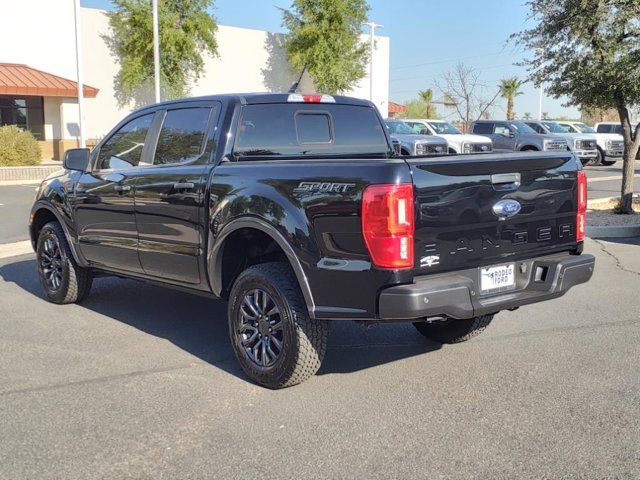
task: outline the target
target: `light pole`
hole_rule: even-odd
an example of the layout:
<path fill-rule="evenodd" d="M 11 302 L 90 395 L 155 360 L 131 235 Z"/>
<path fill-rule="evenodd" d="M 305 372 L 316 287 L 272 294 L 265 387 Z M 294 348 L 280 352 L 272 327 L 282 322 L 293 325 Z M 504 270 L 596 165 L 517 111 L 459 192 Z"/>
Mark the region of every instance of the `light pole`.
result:
<path fill-rule="evenodd" d="M 374 44 L 375 30 L 377 28 L 384 28 L 383 24 L 377 24 L 372 21 L 370 22 L 365 22 L 364 25 L 370 26 L 370 62 L 369 66 L 370 88 L 369 96 L 370 101 L 373 101 L 373 62 L 374 50 L 375 42 Z"/>
<path fill-rule="evenodd" d="M 542 120 L 543 112 L 542 114 L 543 104 L 543 88 L 542 83 L 539 88 L 539 96 L 538 115 L 538 120 Z"/>
<path fill-rule="evenodd" d="M 159 55 L 158 10 L 158 0 L 152 0 L 153 22 L 153 38 L 154 60 L 154 72 L 155 94 L 155 102 L 158 103 L 160 102 L 160 60 Z"/>
<path fill-rule="evenodd" d="M 542 82 L 539 87 L 539 94 L 538 115 L 538 120 L 542 121 L 543 111 L 542 113 L 543 107 L 543 94 L 544 94 Z M 539 54 L 542 61 L 544 58 L 544 48 L 539 48 Z"/>
<path fill-rule="evenodd" d="M 84 126 L 84 104 L 82 66 L 81 30 L 80 15 L 80 0 L 74 0 L 75 33 L 76 60 L 77 74 L 78 113 L 79 117 L 78 123 L 79 129 L 79 147 L 83 149 L 86 145 Z"/>

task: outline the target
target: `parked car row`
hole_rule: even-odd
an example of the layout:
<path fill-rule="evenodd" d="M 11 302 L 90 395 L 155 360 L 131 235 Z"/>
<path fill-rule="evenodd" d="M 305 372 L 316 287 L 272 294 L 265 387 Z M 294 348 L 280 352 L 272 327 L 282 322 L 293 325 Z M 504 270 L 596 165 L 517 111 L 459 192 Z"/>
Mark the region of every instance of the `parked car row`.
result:
<path fill-rule="evenodd" d="M 572 151 L 580 160 L 583 165 L 611 165 L 623 155 L 623 136 L 613 132 L 613 124 L 596 124 L 596 129 L 580 122 L 559 122 L 543 120 L 477 120 L 471 124 L 469 135 L 464 133 L 447 121 L 428 119 L 386 119 L 386 125 L 399 153 L 412 156 L 524 151 Z M 611 131 L 604 132 L 599 126 L 604 126 Z"/>

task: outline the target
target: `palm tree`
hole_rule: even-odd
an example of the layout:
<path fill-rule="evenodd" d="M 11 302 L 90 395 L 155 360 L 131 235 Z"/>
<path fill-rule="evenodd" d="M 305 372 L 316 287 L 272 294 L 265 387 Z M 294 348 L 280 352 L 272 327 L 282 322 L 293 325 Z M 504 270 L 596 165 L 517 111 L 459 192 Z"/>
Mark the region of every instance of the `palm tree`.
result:
<path fill-rule="evenodd" d="M 523 93 L 520 88 L 524 82 L 520 80 L 516 77 L 512 77 L 501 80 L 499 87 L 500 94 L 502 97 L 507 99 L 507 120 L 514 120 L 514 98 L 519 95 Z"/>
<path fill-rule="evenodd" d="M 530 112 L 525 112 L 523 116 L 523 119 L 526 120 L 531 120 L 532 117 Z"/>
<path fill-rule="evenodd" d="M 419 92 L 418 91 L 419 99 L 423 102 L 426 118 L 437 118 L 437 115 L 435 107 L 433 103 L 433 93 L 432 89 L 427 89 Z"/>

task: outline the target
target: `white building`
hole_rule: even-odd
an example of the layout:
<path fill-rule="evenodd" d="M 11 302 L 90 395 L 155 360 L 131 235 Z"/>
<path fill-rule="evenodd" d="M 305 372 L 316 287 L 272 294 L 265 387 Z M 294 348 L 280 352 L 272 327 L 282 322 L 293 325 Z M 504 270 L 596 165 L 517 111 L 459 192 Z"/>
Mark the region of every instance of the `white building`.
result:
<path fill-rule="evenodd" d="M 13 0 L 3 4 L 3 39 L 21 39 L 21 41 L 0 41 L 0 124 L 15 124 L 33 131 L 42 143 L 44 157 L 60 158 L 64 149 L 77 146 L 79 138 L 77 98 L 73 90 L 77 89 L 73 0 Z M 290 71 L 282 45 L 283 35 L 257 30 L 220 25 L 216 37 L 218 44 L 218 57 L 205 56 L 205 68 L 201 77 L 190 89 L 191 96 L 238 92 L 287 91 L 299 75 Z M 87 86 L 85 106 L 85 131 L 90 145 L 101 138 L 122 118 L 136 108 L 133 102 L 123 107 L 118 105 L 115 95 L 115 80 L 119 67 L 118 60 L 109 49 L 104 39 L 110 32 L 106 11 L 81 7 L 83 67 L 84 82 Z M 389 37 L 375 37 L 373 99 L 383 116 L 387 116 L 389 83 Z M 365 77 L 348 95 L 363 98 L 369 98 L 369 78 Z M 312 82 L 305 77 L 300 85 L 302 91 L 313 91 Z M 6 64 L 21 64 L 21 74 L 15 75 L 18 67 Z M 363 35 L 363 41 L 368 41 L 368 35 Z"/>

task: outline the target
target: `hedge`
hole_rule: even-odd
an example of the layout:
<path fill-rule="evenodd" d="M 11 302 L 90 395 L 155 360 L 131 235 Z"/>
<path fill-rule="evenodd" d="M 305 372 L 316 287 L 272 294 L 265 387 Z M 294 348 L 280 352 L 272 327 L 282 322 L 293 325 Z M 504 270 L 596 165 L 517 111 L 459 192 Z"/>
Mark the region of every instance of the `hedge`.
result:
<path fill-rule="evenodd" d="M 11 125 L 0 127 L 0 166 L 23 166 L 36 165 L 40 164 L 42 152 L 40 146 L 30 131 L 22 131 L 15 126 Z"/>

